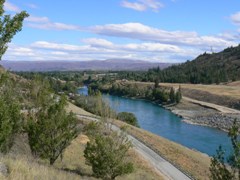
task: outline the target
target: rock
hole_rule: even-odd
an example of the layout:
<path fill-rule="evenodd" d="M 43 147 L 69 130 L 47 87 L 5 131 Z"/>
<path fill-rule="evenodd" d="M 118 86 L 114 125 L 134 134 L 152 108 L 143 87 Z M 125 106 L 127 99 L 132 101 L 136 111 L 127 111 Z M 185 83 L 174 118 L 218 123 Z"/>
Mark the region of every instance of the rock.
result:
<path fill-rule="evenodd" d="M 8 168 L 4 163 L 0 162 L 0 175 L 7 176 L 8 174 Z"/>

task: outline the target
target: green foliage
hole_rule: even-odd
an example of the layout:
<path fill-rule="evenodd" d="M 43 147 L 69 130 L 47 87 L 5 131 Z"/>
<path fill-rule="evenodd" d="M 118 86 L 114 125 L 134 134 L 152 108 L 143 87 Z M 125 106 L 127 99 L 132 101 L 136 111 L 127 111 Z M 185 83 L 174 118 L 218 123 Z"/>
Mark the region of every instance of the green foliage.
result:
<path fill-rule="evenodd" d="M 230 171 L 228 169 L 224 161 L 224 154 L 225 154 L 221 146 L 220 146 L 218 150 L 217 151 L 217 155 L 213 156 L 213 158 L 211 160 L 211 164 L 210 168 L 211 178 L 213 180 L 230 180 L 234 178 L 234 177 Z"/>
<path fill-rule="evenodd" d="M 199 84 L 199 83 L 206 84 L 210 84 L 215 83 L 217 84 L 225 82 L 232 81 L 240 80 L 240 70 L 239 65 L 240 53 L 240 45 L 236 47 L 230 47 L 226 49 L 221 52 L 212 54 L 205 53 L 199 56 L 195 59 L 191 61 L 186 61 L 185 63 L 177 64 L 162 70 L 158 67 L 150 69 L 146 72 L 142 71 L 143 72 L 118 72 L 118 79 L 123 79 L 139 81 L 147 82 L 148 81 L 153 82 L 157 79 L 162 82 L 175 83 L 186 83 Z"/>
<path fill-rule="evenodd" d="M 19 131 L 21 124 L 22 118 L 20 114 L 20 106 L 15 98 L 17 94 L 12 94 L 13 90 L 12 82 L 9 78 L 7 74 L 2 74 L 0 81 L 0 151 L 5 153 L 9 151 L 9 150 L 12 145 L 15 133 Z M 0 0 L 0 60 L 1 60 L 8 47 L 7 45 L 12 39 L 17 32 L 21 31 L 23 20 L 29 15 L 24 11 L 19 13 L 14 16 L 8 15 L 4 15 L 5 11 L 4 10 L 4 6 L 5 0 Z"/>
<path fill-rule="evenodd" d="M 96 135 L 94 140 L 89 141 L 84 152 L 84 157 L 86 158 L 86 162 L 87 164 L 92 166 L 92 169 L 95 177 L 100 178 L 107 180 L 110 179 L 114 179 L 118 176 L 125 174 L 131 173 L 133 170 L 133 164 L 129 162 L 126 161 L 126 155 L 128 151 L 131 146 L 131 144 L 126 137 L 127 136 L 122 135 L 118 135 L 118 133 L 111 132 L 111 133 L 107 135 L 101 134 Z"/>
<path fill-rule="evenodd" d="M 175 95 L 175 99 L 176 103 L 179 103 L 181 100 L 182 99 L 181 88 L 179 86 L 179 88 Z"/>
<path fill-rule="evenodd" d="M 118 112 L 117 119 L 118 119 L 134 126 L 139 127 L 139 125 L 136 117 L 133 113 L 127 112 L 120 112 L 119 114 Z"/>
<path fill-rule="evenodd" d="M 231 139 L 231 141 L 233 149 L 233 153 L 229 156 L 228 161 L 231 167 L 233 174 L 238 174 L 238 179 L 240 179 L 240 139 L 239 134 L 240 128 L 239 123 L 237 126 L 237 122 L 235 119 L 233 127 L 230 130 L 228 134 L 228 135 Z"/>
<path fill-rule="evenodd" d="M 51 96 L 52 90 L 48 80 L 37 75 L 34 75 L 33 79 L 30 84 L 29 86 L 30 92 L 30 96 L 27 98 L 31 98 L 28 100 L 34 103 L 33 104 L 34 108 L 44 108 L 48 106 L 53 103 L 52 94 Z"/>
<path fill-rule="evenodd" d="M 217 155 L 213 156 L 213 157 L 211 160 L 210 172 L 211 174 L 210 178 L 213 180 L 235 180 L 240 179 L 240 145 L 239 132 L 240 128 L 236 121 L 235 119 L 233 126 L 229 131 L 228 135 L 231 139 L 233 149 L 233 153 L 229 156 L 228 161 L 230 167 L 228 167 L 225 163 L 225 157 L 224 159 L 225 152 L 223 151 L 221 145 L 217 151 Z"/>
<path fill-rule="evenodd" d="M 15 87 L 14 85 L 15 85 L 14 81 L 10 78 L 8 73 L 4 73 L 0 75 L 0 127 L 0 151 L 4 152 L 5 153 L 9 150 L 12 144 L 14 136 L 14 134 L 18 132 L 21 126 L 22 118 L 20 112 L 20 107 L 18 102 L 16 98 L 16 92 L 14 91 Z"/>
<path fill-rule="evenodd" d="M 176 101 L 176 100 L 174 88 L 172 87 L 170 91 L 169 97 L 172 104 L 173 103 Z"/>
<path fill-rule="evenodd" d="M 110 85 L 112 86 L 107 85 L 107 87 L 103 85 L 105 85 L 103 81 L 99 80 L 100 81 L 94 82 L 94 85 L 90 84 L 90 88 L 92 88 L 88 91 L 92 94 L 97 94 L 94 92 L 99 92 L 99 89 L 101 92 L 108 93 L 113 95 L 122 96 L 133 97 L 146 99 L 157 102 L 158 103 L 164 104 L 171 103 L 179 103 L 182 97 L 181 92 L 181 88 L 179 87 L 178 91 L 175 92 L 174 89 L 170 89 L 165 87 L 159 86 L 156 89 L 156 83 L 154 87 L 152 86 L 144 86 L 146 87 L 137 84 L 137 83 L 130 84 L 126 83 L 127 84 L 115 82 Z"/>
<path fill-rule="evenodd" d="M 72 93 L 76 93 L 78 87 L 83 85 L 83 76 L 82 72 L 14 72 L 17 74 L 27 79 L 34 80 L 32 79 L 36 79 L 36 77 L 39 77 L 41 79 L 47 80 L 49 85 L 51 88 L 56 94 L 62 92 L 66 94 Z"/>
<path fill-rule="evenodd" d="M 163 89 L 159 88 L 155 88 L 153 91 L 152 96 L 154 100 L 162 103 L 164 102 L 168 102 L 169 98 L 169 93 Z"/>
<path fill-rule="evenodd" d="M 12 98 L 8 97 L 2 97 L 1 95 L 0 100 L 0 151 L 5 153 L 9 151 L 11 147 L 13 142 L 14 136 L 20 129 L 22 121 L 22 118 L 20 114 L 20 109 L 18 103 L 14 102 L 10 100 Z"/>
<path fill-rule="evenodd" d="M 85 126 L 84 125 L 83 131 L 90 139 L 94 139 L 94 137 L 99 136 L 104 130 L 104 128 L 101 123 L 96 121 L 93 121 L 91 122 Z"/>
<path fill-rule="evenodd" d="M 157 77 L 154 82 L 154 87 L 157 88 L 159 87 L 159 78 Z"/>
<path fill-rule="evenodd" d="M 20 131 L 22 123 L 22 117 L 20 113 L 20 107 L 18 102 L 14 97 L 12 89 L 13 89 L 13 85 L 7 74 L 2 74 L 0 78 L 0 129 L 0 151 L 4 153 L 8 152 L 10 149 L 13 143 L 14 137 L 15 134 Z"/>
<path fill-rule="evenodd" d="M 110 118 L 115 117 L 115 113 L 116 114 L 105 101 L 102 100 L 101 93 L 97 94 L 99 95 L 91 96 L 84 96 L 82 95 L 74 97 L 75 105 L 84 109 L 89 112 L 94 113 L 92 114 L 98 115 L 102 117 L 106 117 Z"/>
<path fill-rule="evenodd" d="M 38 110 L 36 113 L 32 113 L 29 119 L 28 123 L 28 127 L 27 129 L 29 137 L 29 143 L 32 151 L 35 155 L 45 159 L 49 160 L 51 166 L 55 161 L 63 152 L 65 148 L 69 145 L 73 138 L 75 138 L 77 134 L 76 123 L 76 118 L 73 113 L 67 114 L 64 108 L 66 103 L 65 98 L 58 99 L 58 98 L 52 100 L 56 102 L 55 103 Z"/>
<path fill-rule="evenodd" d="M 1 60 L 8 47 L 7 45 L 12 39 L 17 32 L 21 31 L 24 19 L 29 16 L 26 12 L 27 11 L 23 11 L 19 13 L 12 17 L 11 15 L 4 15 L 5 11 L 4 10 L 4 6 L 5 0 L 0 0 L 0 39 L 0 60 Z"/>

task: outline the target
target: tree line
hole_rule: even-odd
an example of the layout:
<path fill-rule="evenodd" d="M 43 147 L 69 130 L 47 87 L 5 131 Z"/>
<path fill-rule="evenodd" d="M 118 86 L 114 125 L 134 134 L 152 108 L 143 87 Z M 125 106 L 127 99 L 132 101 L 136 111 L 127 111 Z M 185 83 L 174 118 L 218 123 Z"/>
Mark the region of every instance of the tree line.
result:
<path fill-rule="evenodd" d="M 180 85 L 178 89 L 177 89 L 165 87 L 159 85 L 159 81 L 155 81 L 155 85 L 154 86 L 148 85 L 150 86 L 142 86 L 138 84 L 134 83 L 127 83 L 121 82 L 123 83 L 116 82 L 110 83 L 112 84 L 105 83 L 100 80 L 96 80 L 98 81 L 93 81 L 88 86 L 90 94 L 95 93 L 99 91 L 110 94 L 120 96 L 124 96 L 138 98 L 146 99 L 152 101 L 162 104 L 172 104 L 181 102 L 182 94 Z"/>
<path fill-rule="evenodd" d="M 165 69 L 162 69 L 158 67 L 152 68 L 145 72 L 118 72 L 118 79 L 123 79 L 139 81 L 148 82 L 148 81 L 153 82 L 158 78 L 160 82 L 177 83 L 208 84 L 212 84 L 227 83 L 225 82 L 240 80 L 240 45 L 236 47 L 231 47 L 227 48 L 221 52 L 217 53 L 211 53 L 213 54 L 205 53 L 200 55 L 195 59 L 191 61 L 188 60 L 184 63 L 174 65 Z"/>

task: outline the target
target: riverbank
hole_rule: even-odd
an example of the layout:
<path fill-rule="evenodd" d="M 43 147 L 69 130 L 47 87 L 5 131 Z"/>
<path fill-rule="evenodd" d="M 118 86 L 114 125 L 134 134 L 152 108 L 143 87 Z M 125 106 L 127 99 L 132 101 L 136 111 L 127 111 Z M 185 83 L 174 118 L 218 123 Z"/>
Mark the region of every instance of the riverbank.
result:
<path fill-rule="evenodd" d="M 142 97 L 136 97 L 122 96 L 122 97 L 131 99 L 135 99 L 147 101 L 162 107 L 166 109 L 171 111 L 174 114 L 180 117 L 181 117 L 183 122 L 186 123 L 198 126 L 204 126 L 218 129 L 223 131 L 228 132 L 232 125 L 235 119 L 237 119 L 237 121 L 240 125 L 240 113 L 237 112 L 237 110 L 229 111 L 222 111 L 214 107 L 206 106 L 202 104 L 197 104 L 190 101 L 187 101 L 185 98 L 181 100 L 181 102 L 177 104 L 169 104 L 165 105 L 160 103 L 156 101 L 149 100 Z M 225 108 L 230 109 L 226 107 L 221 107 L 224 109 Z"/>
<path fill-rule="evenodd" d="M 240 103 L 240 90 L 238 84 L 214 85 L 203 85 L 199 84 L 197 85 L 193 84 L 161 83 L 160 87 L 172 88 L 178 89 L 180 85 L 183 98 L 179 104 L 169 105 L 164 105 L 160 104 L 161 106 L 175 114 L 183 119 L 182 121 L 189 124 L 205 126 L 216 128 L 227 132 L 232 125 L 235 118 L 240 125 L 240 112 L 238 104 Z M 147 90 L 151 89 L 155 84 L 151 82 L 144 82 L 128 81 L 126 82 L 118 81 L 118 84 L 126 86 L 134 85 L 140 89 Z M 160 103 L 156 102 L 150 101 L 153 103 L 159 104 Z"/>
<path fill-rule="evenodd" d="M 122 97 L 131 99 L 135 99 L 147 101 L 160 106 L 166 109 L 171 111 L 174 114 L 182 118 L 183 119 L 182 121 L 189 124 L 201 126 L 205 126 L 215 128 L 226 132 L 230 129 L 232 125 L 234 120 L 237 119 L 237 121 L 240 125 L 240 111 L 226 107 L 204 102 L 199 101 L 185 97 L 184 96 L 180 103 L 176 104 L 177 103 L 171 104 L 161 104 L 160 102 L 147 99 L 146 99 L 142 97 L 138 97 L 134 96 L 135 97 L 127 96 L 120 96 Z"/>
<path fill-rule="evenodd" d="M 196 125 L 206 126 L 215 128 L 228 132 L 229 128 L 232 126 L 234 119 L 238 119 L 237 120 L 240 124 L 240 113 L 228 111 L 229 112 L 223 111 L 218 110 L 220 109 L 216 109 L 213 107 L 207 107 L 204 105 L 199 104 L 191 102 L 185 99 L 183 99 L 179 104 L 172 106 L 165 106 L 165 108 L 169 110 L 173 113 L 182 118 L 183 118 L 183 122 L 191 124 Z"/>

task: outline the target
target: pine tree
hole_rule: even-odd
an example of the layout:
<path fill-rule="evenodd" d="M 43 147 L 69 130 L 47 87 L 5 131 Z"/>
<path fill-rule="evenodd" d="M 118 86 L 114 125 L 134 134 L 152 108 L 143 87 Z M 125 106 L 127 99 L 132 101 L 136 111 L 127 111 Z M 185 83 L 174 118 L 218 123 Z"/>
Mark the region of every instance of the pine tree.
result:
<path fill-rule="evenodd" d="M 56 101 L 55 104 L 49 106 L 41 109 L 37 112 L 31 115 L 28 122 L 28 129 L 27 129 L 29 137 L 29 143 L 32 151 L 34 155 L 41 157 L 41 158 L 49 160 L 51 166 L 58 157 L 62 154 L 64 150 L 77 135 L 76 122 L 76 118 L 73 113 L 67 114 L 64 108 L 66 104 L 64 97 L 60 99 L 53 99 Z"/>
<path fill-rule="evenodd" d="M 179 86 L 179 88 L 175 95 L 175 97 L 176 103 L 180 103 L 181 99 L 182 99 L 181 86 Z"/>
<path fill-rule="evenodd" d="M 172 87 L 170 91 L 169 97 L 172 104 L 173 103 L 176 101 L 174 88 Z"/>
<path fill-rule="evenodd" d="M 157 77 L 154 82 L 154 87 L 157 88 L 159 87 L 159 78 Z"/>

